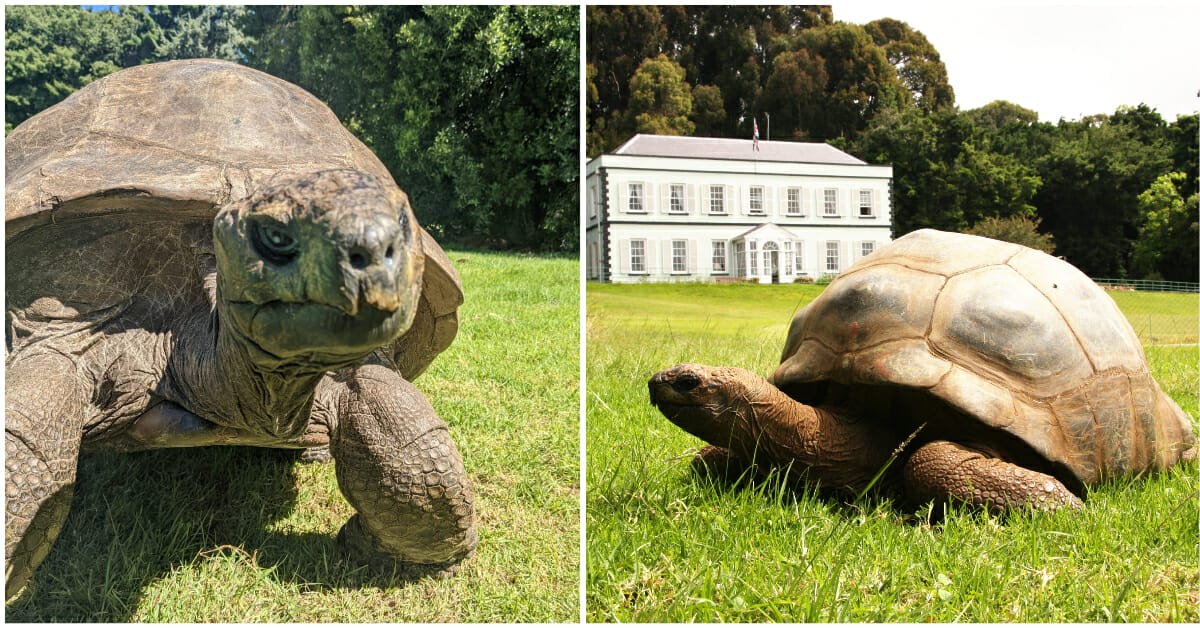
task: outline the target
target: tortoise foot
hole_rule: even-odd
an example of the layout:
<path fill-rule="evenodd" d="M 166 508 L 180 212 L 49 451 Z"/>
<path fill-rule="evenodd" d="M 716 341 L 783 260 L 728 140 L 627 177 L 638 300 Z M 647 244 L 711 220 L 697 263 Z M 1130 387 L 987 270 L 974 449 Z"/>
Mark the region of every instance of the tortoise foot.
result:
<path fill-rule="evenodd" d="M 411 581 L 423 578 L 444 579 L 452 576 L 459 572 L 464 562 L 474 556 L 476 541 L 474 528 L 470 532 L 469 546 L 471 549 L 461 556 L 443 562 L 429 563 L 406 560 L 389 553 L 380 542 L 363 527 L 359 515 L 354 515 L 340 530 L 337 537 L 338 546 L 345 552 L 347 559 L 355 564 L 364 565 L 373 573 L 381 575 L 392 575 L 406 581 Z"/>

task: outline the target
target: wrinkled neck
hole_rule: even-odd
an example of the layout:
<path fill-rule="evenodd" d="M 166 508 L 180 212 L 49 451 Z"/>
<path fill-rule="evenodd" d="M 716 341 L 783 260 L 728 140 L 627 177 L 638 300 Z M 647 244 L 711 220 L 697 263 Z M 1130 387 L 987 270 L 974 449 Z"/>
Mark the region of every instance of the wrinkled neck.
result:
<path fill-rule="evenodd" d="M 830 488 L 858 491 L 864 489 L 887 460 L 892 445 L 880 431 L 870 427 L 871 423 L 850 415 L 840 408 L 810 406 L 796 401 L 764 380 L 762 389 L 748 391 L 740 416 L 741 426 L 735 429 L 734 451 L 740 456 L 780 466 L 793 463 L 808 469 L 810 477 Z"/>
<path fill-rule="evenodd" d="M 173 400 L 199 416 L 220 425 L 285 439 L 302 434 L 307 425 L 316 386 L 326 372 L 325 368 L 306 364 L 271 363 L 261 359 L 261 351 L 229 325 L 223 323 L 222 308 L 218 302 L 213 309 L 193 317 L 188 327 L 175 335 L 170 382 L 174 388 Z"/>

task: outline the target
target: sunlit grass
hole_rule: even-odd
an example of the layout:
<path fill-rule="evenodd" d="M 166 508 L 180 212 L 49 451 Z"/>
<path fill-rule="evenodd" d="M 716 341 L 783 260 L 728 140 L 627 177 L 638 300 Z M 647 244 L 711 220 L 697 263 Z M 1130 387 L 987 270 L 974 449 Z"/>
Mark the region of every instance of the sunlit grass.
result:
<path fill-rule="evenodd" d="M 5 610 L 8 621 L 227 622 L 573 622 L 579 615 L 578 262 L 572 259 L 451 251 L 467 292 L 458 339 L 416 382 L 448 425 L 474 482 L 480 539 L 477 553 L 454 578 L 406 583 L 344 563 L 333 537 L 353 511 L 338 492 L 333 464 L 300 465 L 287 453 L 249 448 L 208 448 L 83 457 L 72 513 L 60 538 L 25 593 Z"/>
<path fill-rule="evenodd" d="M 997 622 L 1120 621 L 1198 621 L 1200 598 L 1198 487 L 1195 465 L 1150 477 L 1112 482 L 1092 490 L 1083 511 L 1019 514 L 1002 519 L 952 509 L 941 526 L 932 526 L 875 496 L 849 506 L 771 481 L 738 490 L 713 484 L 692 474 L 688 461 L 702 443 L 669 423 L 648 403 L 646 383 L 653 372 L 682 361 L 738 365 L 766 374 L 777 364 L 787 324 L 796 309 L 820 291 L 813 286 L 618 286 L 589 284 L 587 288 L 587 614 L 590 621 L 676 622 L 695 621 L 993 621 Z M 1197 414 L 1198 355 L 1196 347 L 1148 347 L 1150 367 L 1166 390 L 1194 418 Z"/>

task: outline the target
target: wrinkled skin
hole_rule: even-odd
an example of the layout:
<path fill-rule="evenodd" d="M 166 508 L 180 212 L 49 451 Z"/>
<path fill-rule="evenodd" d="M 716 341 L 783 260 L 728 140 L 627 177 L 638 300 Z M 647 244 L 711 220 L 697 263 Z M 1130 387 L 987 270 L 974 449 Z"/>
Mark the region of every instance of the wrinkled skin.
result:
<path fill-rule="evenodd" d="M 700 470 L 734 476 L 751 468 L 796 465 L 808 471 L 808 478 L 826 489 L 854 494 L 868 489 L 872 480 L 909 435 L 890 432 L 878 421 L 864 420 L 842 407 L 813 407 L 795 401 L 765 379 L 742 368 L 682 364 L 655 374 L 649 382 L 651 402 L 674 424 L 711 444 L 699 452 L 696 462 Z M 1002 460 L 984 443 L 917 439 L 898 459 L 902 464 L 899 478 L 888 478 L 884 484 L 899 481 L 904 495 L 914 504 L 955 500 L 998 512 L 1027 507 L 1049 510 L 1080 507 L 1082 502 L 1055 477 Z"/>
<path fill-rule="evenodd" d="M 420 299 L 423 253 L 406 197 L 395 185 L 354 169 L 339 169 L 287 176 L 221 209 L 208 235 L 111 216 L 52 224 L 21 235 L 24 255 L 9 257 L 6 449 L 6 598 L 14 598 L 49 551 L 69 510 L 78 454 L 83 451 L 132 451 L 165 447 L 234 444 L 319 450 L 327 447 L 336 462 L 339 487 L 357 511 L 338 536 L 354 559 L 412 575 L 449 573 L 476 545 L 472 489 L 449 433 L 424 397 L 402 377 L 381 347 L 393 342 L 411 325 Z M 73 259 L 59 244 L 87 239 L 107 258 Z M 63 266 L 52 282 L 23 281 L 49 262 Z M 171 264 L 145 269 L 144 259 L 173 260 Z"/>

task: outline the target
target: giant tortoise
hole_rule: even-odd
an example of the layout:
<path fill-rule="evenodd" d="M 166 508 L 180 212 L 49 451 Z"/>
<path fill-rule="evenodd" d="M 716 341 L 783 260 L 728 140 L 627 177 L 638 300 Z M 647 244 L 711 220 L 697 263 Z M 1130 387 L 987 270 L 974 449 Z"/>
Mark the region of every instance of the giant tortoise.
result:
<path fill-rule="evenodd" d="M 131 67 L 96 81 L 14 129 L 7 139 L 6 200 L 6 598 L 15 596 L 48 552 L 68 515 L 79 453 L 225 444 L 302 449 L 335 460 L 339 488 L 357 512 L 340 530 L 339 540 L 353 560 L 413 574 L 449 574 L 476 546 L 472 488 L 447 427 L 411 383 L 455 337 L 462 294 L 457 274 L 439 246 L 416 222 L 408 201 L 379 160 L 319 100 L 292 84 L 237 64 L 212 60 L 187 60 Z"/>
<path fill-rule="evenodd" d="M 892 460 L 882 484 L 899 488 L 909 504 L 958 501 L 1000 512 L 1027 507 L 1049 510 L 1080 506 L 1087 487 L 1103 479 L 1164 469 L 1196 455 L 1192 422 L 1150 375 L 1138 336 L 1112 300 L 1099 287 L 1067 262 L 1022 246 L 969 235 L 923 230 L 903 236 L 852 266 L 793 318 L 780 365 L 768 380 L 740 368 L 683 364 L 655 374 L 649 384 L 651 400 L 671 422 L 711 444 L 696 456 L 698 469 L 728 473 L 794 463 L 827 490 L 861 493 Z"/>

